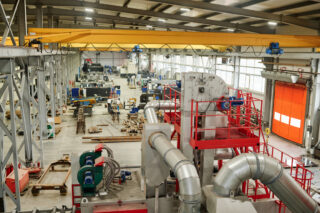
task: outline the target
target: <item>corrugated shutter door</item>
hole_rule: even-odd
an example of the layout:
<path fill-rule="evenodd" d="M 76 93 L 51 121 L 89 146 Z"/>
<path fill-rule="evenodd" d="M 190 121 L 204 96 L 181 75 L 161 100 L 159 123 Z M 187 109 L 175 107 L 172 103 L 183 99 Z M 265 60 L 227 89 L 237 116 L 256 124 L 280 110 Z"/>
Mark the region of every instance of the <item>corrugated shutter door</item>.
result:
<path fill-rule="evenodd" d="M 280 82 L 276 81 L 275 90 L 274 102 L 273 119 L 272 131 L 276 134 L 289 140 L 295 142 L 299 144 L 303 144 L 303 137 L 304 123 L 305 117 L 306 103 L 307 89 L 305 85 Z"/>

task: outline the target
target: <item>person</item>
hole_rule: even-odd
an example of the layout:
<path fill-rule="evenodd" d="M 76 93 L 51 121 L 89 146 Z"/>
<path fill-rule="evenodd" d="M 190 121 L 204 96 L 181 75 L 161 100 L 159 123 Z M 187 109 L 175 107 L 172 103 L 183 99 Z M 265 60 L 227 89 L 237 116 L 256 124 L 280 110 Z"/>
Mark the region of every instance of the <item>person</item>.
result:
<path fill-rule="evenodd" d="M 130 77 L 128 75 L 127 79 L 127 83 L 129 87 L 130 81 Z"/>
<path fill-rule="evenodd" d="M 135 86 L 135 75 L 132 75 L 131 79 L 132 81 L 132 85 Z"/>
<path fill-rule="evenodd" d="M 117 102 L 118 107 L 121 103 L 120 98 L 118 98 L 116 104 Z"/>

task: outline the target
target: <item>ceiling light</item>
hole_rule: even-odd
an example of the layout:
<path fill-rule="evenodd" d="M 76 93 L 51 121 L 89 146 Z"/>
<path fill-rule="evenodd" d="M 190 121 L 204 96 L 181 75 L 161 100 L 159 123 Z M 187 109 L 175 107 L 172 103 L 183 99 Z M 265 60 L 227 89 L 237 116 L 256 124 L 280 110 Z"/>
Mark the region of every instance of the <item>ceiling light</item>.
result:
<path fill-rule="evenodd" d="M 6 16 L 6 19 L 9 19 L 10 17 L 11 16 Z"/>
<path fill-rule="evenodd" d="M 299 77 L 298 75 L 291 75 L 291 79 L 292 83 L 296 83 L 298 81 Z"/>
<path fill-rule="evenodd" d="M 93 12 L 95 11 L 91 8 L 85 8 L 85 11 L 88 12 Z"/>
<path fill-rule="evenodd" d="M 90 17 L 85 17 L 85 20 L 92 20 L 92 18 Z"/>
<path fill-rule="evenodd" d="M 189 12 L 191 10 L 188 8 L 180 8 L 180 11 L 185 12 Z"/>
<path fill-rule="evenodd" d="M 166 20 L 161 18 L 159 18 L 158 21 L 162 22 L 166 22 Z"/>
<path fill-rule="evenodd" d="M 269 20 L 268 25 L 274 26 L 277 26 L 279 24 L 277 22 L 270 21 Z"/>
<path fill-rule="evenodd" d="M 147 28 L 152 28 L 154 27 L 150 25 L 146 25 Z"/>
<path fill-rule="evenodd" d="M 236 29 L 228 28 L 229 29 L 225 29 L 230 32 L 234 32 L 235 30 Z"/>

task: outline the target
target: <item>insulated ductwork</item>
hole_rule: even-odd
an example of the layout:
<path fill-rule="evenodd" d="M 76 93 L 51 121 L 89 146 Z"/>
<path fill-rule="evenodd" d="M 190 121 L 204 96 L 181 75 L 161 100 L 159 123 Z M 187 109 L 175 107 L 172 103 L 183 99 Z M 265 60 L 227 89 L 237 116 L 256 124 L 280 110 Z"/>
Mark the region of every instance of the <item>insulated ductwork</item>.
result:
<path fill-rule="evenodd" d="M 221 196 L 230 197 L 228 196 L 236 194 L 240 184 L 246 180 L 251 178 L 255 180 L 258 179 L 270 189 L 293 213 L 316 213 L 320 212 L 317 204 L 301 187 L 291 176 L 284 171 L 282 166 L 279 161 L 262 154 L 250 153 L 248 154 L 243 154 L 234 158 L 226 163 L 218 173 L 214 181 L 214 192 Z"/>
<path fill-rule="evenodd" d="M 156 110 L 164 109 L 169 110 L 174 110 L 175 108 L 175 103 L 171 101 L 163 101 L 158 100 L 160 101 L 154 101 L 148 102 L 144 108 L 144 112 L 147 119 L 148 123 L 158 123 L 157 115 L 156 114 Z M 177 106 L 178 109 L 181 106 Z"/>
<path fill-rule="evenodd" d="M 165 134 L 161 132 L 154 132 L 149 138 L 149 143 L 151 147 L 157 150 L 167 164 L 172 170 L 175 174 L 178 179 L 180 191 L 179 192 L 181 201 L 182 201 L 179 212 L 184 213 L 200 213 L 201 191 L 200 180 L 198 175 L 196 169 L 192 163 L 174 146 L 172 144 Z M 159 123 L 154 109 L 174 109 L 174 103 L 166 101 L 156 101 L 154 102 L 150 102 L 146 105 L 145 110 L 145 114 L 149 123 Z"/>

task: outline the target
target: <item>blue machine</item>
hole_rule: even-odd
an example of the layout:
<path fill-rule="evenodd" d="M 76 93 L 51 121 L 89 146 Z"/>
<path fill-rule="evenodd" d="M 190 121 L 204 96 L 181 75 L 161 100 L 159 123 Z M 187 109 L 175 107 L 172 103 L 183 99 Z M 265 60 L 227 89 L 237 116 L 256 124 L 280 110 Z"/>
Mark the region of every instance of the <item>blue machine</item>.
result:
<path fill-rule="evenodd" d="M 129 176 L 130 178 L 131 176 L 131 172 L 129 171 L 122 170 L 120 173 L 120 177 L 121 183 L 127 182 L 126 181 Z"/>
<path fill-rule="evenodd" d="M 181 88 L 181 80 L 177 80 L 176 83 L 177 87 L 180 88 Z"/>
<path fill-rule="evenodd" d="M 142 50 L 139 45 L 135 45 L 133 49 L 132 48 L 132 52 L 142 52 Z"/>
<path fill-rule="evenodd" d="M 80 88 L 72 88 L 71 91 L 72 98 L 79 98 L 80 94 Z"/>
<path fill-rule="evenodd" d="M 132 107 L 131 111 L 129 112 L 132 114 L 136 113 L 140 110 L 136 107 Z"/>
<path fill-rule="evenodd" d="M 272 55 L 279 55 L 284 53 L 283 49 L 281 48 L 280 47 L 279 43 L 277 42 L 272 42 L 266 50 L 266 53 Z"/>
<path fill-rule="evenodd" d="M 220 102 L 218 109 L 219 108 L 221 110 L 229 110 L 230 106 L 231 103 L 231 106 L 240 106 L 244 104 L 244 102 L 243 98 L 237 98 L 234 96 L 232 96 L 230 97 L 224 101 Z"/>
<path fill-rule="evenodd" d="M 142 87 L 142 93 L 147 93 L 147 87 Z"/>

